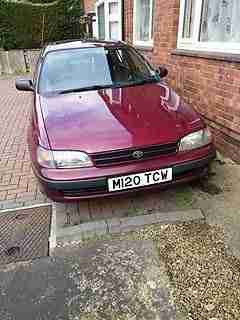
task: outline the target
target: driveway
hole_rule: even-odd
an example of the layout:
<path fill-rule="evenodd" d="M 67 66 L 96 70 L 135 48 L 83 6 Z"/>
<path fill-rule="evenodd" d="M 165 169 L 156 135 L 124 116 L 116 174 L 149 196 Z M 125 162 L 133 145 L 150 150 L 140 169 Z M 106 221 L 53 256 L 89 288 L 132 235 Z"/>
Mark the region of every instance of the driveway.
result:
<path fill-rule="evenodd" d="M 121 197 L 84 201 L 67 205 L 63 204 L 56 204 L 57 228 L 62 229 L 88 221 L 116 217 L 133 216 L 158 212 L 167 212 L 170 216 L 172 211 L 199 208 L 203 211 L 207 224 L 188 224 L 150 228 L 146 231 L 140 230 L 134 238 L 122 238 L 121 240 L 140 240 L 145 242 L 107 243 L 106 248 L 114 247 L 113 251 L 105 250 L 104 241 L 92 249 L 85 248 L 86 242 L 80 251 L 71 245 L 67 248 L 58 248 L 58 252 L 63 252 L 63 258 L 58 256 L 19 264 L 13 264 L 0 269 L 0 276 L 3 284 L 0 289 L 3 300 L 4 309 L 0 311 L 1 318 L 10 318 L 12 314 L 22 314 L 27 319 L 41 312 L 52 312 L 52 319 L 61 319 L 58 315 L 67 314 L 72 316 L 68 319 L 79 319 L 79 305 L 84 311 L 88 305 L 90 313 L 99 308 L 105 312 L 111 310 L 114 319 L 117 305 L 109 305 L 112 295 L 125 299 L 119 308 L 127 308 L 132 306 L 132 297 L 136 297 L 133 311 L 126 319 L 155 319 L 160 316 L 164 319 L 183 319 L 176 314 L 171 302 L 173 296 L 180 310 L 189 315 L 186 319 L 239 319 L 239 260 L 235 259 L 232 253 L 240 258 L 240 210 L 239 188 L 240 184 L 240 166 L 228 161 L 216 161 L 210 180 L 153 192 L 147 192 Z M 39 190 L 36 180 L 31 170 L 26 141 L 27 128 L 30 111 L 30 95 L 17 92 L 14 87 L 14 78 L 0 79 L 1 97 L 0 95 L 0 209 L 29 205 L 50 201 Z M 148 317 L 141 317 L 144 311 L 153 310 L 153 304 L 156 308 L 155 313 Z M 119 279 L 125 284 L 120 293 L 114 286 Z M 29 296 L 33 297 L 28 309 L 28 315 L 24 314 Z M 157 283 L 157 279 L 166 279 L 165 284 Z M 155 297 L 164 303 L 160 306 L 156 304 Z M 138 265 L 134 259 L 135 255 L 141 264 L 137 270 Z M 13 297 L 17 302 L 12 304 L 9 297 Z M 91 263 L 83 259 L 90 257 Z M 169 284 L 173 289 L 173 294 L 169 290 Z M 231 250 L 225 246 L 226 240 Z M 133 273 L 128 273 L 133 265 Z M 104 291 L 106 298 L 101 300 Z M 136 317 L 132 314 L 139 311 Z M 150 286 L 140 286 L 145 283 Z M 103 312 L 103 319 L 107 318 Z"/>
<path fill-rule="evenodd" d="M 228 161 L 224 164 L 215 163 L 214 174 L 210 179 L 210 183 L 189 185 L 170 188 L 164 191 L 147 192 L 123 197 L 117 197 L 110 199 L 103 199 L 84 201 L 67 205 L 57 203 L 57 222 L 60 227 L 68 225 L 75 225 L 86 221 L 117 217 L 131 216 L 151 213 L 155 211 L 166 212 L 196 208 L 202 209 L 208 223 L 221 225 L 225 231 L 230 244 L 233 248 L 236 255 L 240 256 L 240 237 L 238 232 L 240 224 L 239 208 L 240 166 Z M 41 194 L 36 180 L 31 169 L 26 142 L 27 127 L 30 110 L 31 95 L 27 93 L 20 93 L 15 90 L 13 77 L 0 78 L 0 86 L 1 90 L 0 105 L 0 209 L 3 209 L 41 203 L 49 201 L 45 196 Z"/>
<path fill-rule="evenodd" d="M 0 99 L 0 180 L 0 209 L 12 208 L 13 207 L 40 203 L 48 200 L 40 192 L 35 178 L 31 169 L 26 141 L 27 128 L 30 111 L 30 103 L 31 95 L 26 93 L 18 93 L 14 86 L 15 78 L 11 77 L 6 78 L 0 78 L 0 88 L 1 92 Z"/>

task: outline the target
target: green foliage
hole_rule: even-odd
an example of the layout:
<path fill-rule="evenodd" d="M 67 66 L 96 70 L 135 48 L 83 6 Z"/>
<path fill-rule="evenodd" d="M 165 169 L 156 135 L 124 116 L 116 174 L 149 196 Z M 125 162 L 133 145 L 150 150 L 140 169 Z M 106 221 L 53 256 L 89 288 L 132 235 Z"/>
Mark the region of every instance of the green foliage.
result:
<path fill-rule="evenodd" d="M 7 50 L 12 49 L 27 48 L 39 48 L 46 42 L 72 38 L 80 38 L 84 36 L 84 25 L 80 23 L 80 19 L 83 15 L 83 5 L 81 0 L 61 0 L 57 1 L 43 0 L 34 0 L 30 2 L 24 1 L 14 1 L 0 0 L 0 46 Z"/>

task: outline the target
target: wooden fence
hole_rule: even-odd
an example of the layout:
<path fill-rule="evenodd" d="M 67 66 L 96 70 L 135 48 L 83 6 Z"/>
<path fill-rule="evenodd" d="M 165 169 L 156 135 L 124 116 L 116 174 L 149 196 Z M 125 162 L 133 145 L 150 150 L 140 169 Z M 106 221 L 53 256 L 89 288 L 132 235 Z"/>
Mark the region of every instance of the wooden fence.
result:
<path fill-rule="evenodd" d="M 0 75 L 3 74 L 7 75 L 14 74 L 22 74 L 28 72 L 33 72 L 35 68 L 40 51 L 41 50 L 35 49 L 33 50 L 14 50 L 8 51 L 0 50 Z"/>

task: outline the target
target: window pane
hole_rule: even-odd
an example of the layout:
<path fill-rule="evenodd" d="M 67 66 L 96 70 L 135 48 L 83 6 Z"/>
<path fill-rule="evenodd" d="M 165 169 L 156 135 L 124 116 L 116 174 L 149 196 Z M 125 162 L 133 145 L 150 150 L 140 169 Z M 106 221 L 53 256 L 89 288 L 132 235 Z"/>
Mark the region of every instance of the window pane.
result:
<path fill-rule="evenodd" d="M 109 14 L 112 15 L 117 15 L 118 13 L 118 3 L 116 2 L 113 2 L 109 3 Z"/>
<path fill-rule="evenodd" d="M 152 13 L 151 11 L 152 19 L 152 24 L 150 39 L 153 39 L 154 25 L 154 16 L 155 4 L 155 0 L 152 0 Z"/>
<path fill-rule="evenodd" d="M 119 23 L 117 22 L 110 22 L 109 25 L 109 29 L 110 39 L 113 40 L 117 40 L 118 38 L 118 29 Z"/>
<path fill-rule="evenodd" d="M 183 32 L 183 38 L 191 38 L 193 34 L 193 28 L 195 9 L 196 1 L 194 0 L 186 0 L 185 3 L 184 21 Z"/>
<path fill-rule="evenodd" d="M 151 0 L 139 0 L 137 1 L 136 2 L 136 40 L 143 41 L 147 41 L 151 40 L 150 29 L 150 10 Z"/>
<path fill-rule="evenodd" d="M 200 41 L 217 42 L 240 42 L 240 0 L 203 0 L 203 9 L 201 25 L 200 36 Z"/>
<path fill-rule="evenodd" d="M 100 5 L 99 4 L 97 11 L 98 17 L 98 21 L 99 39 L 105 39 L 105 11 L 104 4 Z"/>

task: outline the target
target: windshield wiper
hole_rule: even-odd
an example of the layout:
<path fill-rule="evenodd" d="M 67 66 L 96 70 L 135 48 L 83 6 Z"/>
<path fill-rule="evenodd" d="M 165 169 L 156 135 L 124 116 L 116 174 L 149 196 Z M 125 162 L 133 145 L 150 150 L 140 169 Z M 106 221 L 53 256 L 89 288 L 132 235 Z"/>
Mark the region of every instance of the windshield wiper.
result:
<path fill-rule="evenodd" d="M 155 77 L 147 77 L 149 78 L 144 78 L 138 81 L 133 82 L 134 85 L 139 85 L 149 83 L 154 83 L 160 81 Z"/>
<path fill-rule="evenodd" d="M 79 88 L 65 89 L 66 90 L 59 91 L 59 95 L 60 94 L 75 93 L 78 92 L 94 90 L 99 90 L 107 88 L 111 88 L 115 86 L 111 85 L 94 85 L 92 86 L 83 87 Z"/>
<path fill-rule="evenodd" d="M 78 92 L 94 90 L 99 90 L 109 88 L 118 88 L 122 86 L 124 86 L 124 84 L 108 84 L 110 85 L 96 85 L 84 87 L 67 89 L 59 91 L 57 92 L 60 94 L 76 93 Z M 148 83 L 158 82 L 158 79 L 155 77 L 147 77 L 149 78 L 144 78 L 138 81 L 130 82 L 125 84 L 126 85 L 139 85 L 143 84 Z"/>

